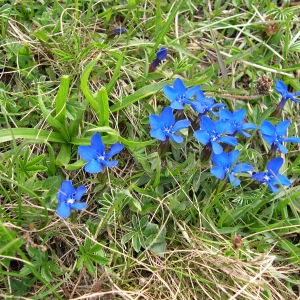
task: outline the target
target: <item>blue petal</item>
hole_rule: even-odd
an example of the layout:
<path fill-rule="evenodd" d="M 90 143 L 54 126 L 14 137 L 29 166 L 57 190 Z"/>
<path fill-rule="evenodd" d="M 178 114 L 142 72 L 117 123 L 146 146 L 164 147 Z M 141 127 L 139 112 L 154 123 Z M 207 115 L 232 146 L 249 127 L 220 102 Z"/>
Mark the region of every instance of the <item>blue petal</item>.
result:
<path fill-rule="evenodd" d="M 252 174 L 252 178 L 258 181 L 259 182 L 265 182 L 265 178 L 266 172 L 257 172 L 259 173 Z"/>
<path fill-rule="evenodd" d="M 210 141 L 210 136 L 207 131 L 203 130 L 198 130 L 194 132 L 193 136 L 201 143 L 205 145 Z"/>
<path fill-rule="evenodd" d="M 66 202 L 60 202 L 56 210 L 57 214 L 62 218 L 66 218 L 70 216 L 71 212 L 71 210 L 69 206 Z"/>
<path fill-rule="evenodd" d="M 185 119 L 181 120 L 180 120 L 176 122 L 172 128 L 172 132 L 175 132 L 182 129 L 189 127 L 191 124 L 191 122 L 189 120 Z"/>
<path fill-rule="evenodd" d="M 287 91 L 287 87 L 284 82 L 280 80 L 276 80 L 275 90 L 279 93 L 283 95 L 285 95 Z"/>
<path fill-rule="evenodd" d="M 173 101 L 172 103 L 171 101 L 170 107 L 173 109 L 180 110 L 184 109 L 185 102 Z"/>
<path fill-rule="evenodd" d="M 235 122 L 240 123 L 242 123 L 243 122 L 246 115 L 246 109 L 242 108 L 244 109 L 240 109 L 234 112 L 233 113 L 233 118 L 232 118 Z"/>
<path fill-rule="evenodd" d="M 196 95 L 200 89 L 200 87 L 198 86 L 193 86 L 195 87 L 188 88 L 185 94 L 186 94 L 186 98 L 189 99 Z"/>
<path fill-rule="evenodd" d="M 164 133 L 159 127 L 159 129 L 151 130 L 150 132 L 150 136 L 157 139 L 161 141 L 166 141 L 167 138 L 166 137 L 165 131 Z"/>
<path fill-rule="evenodd" d="M 224 179 L 224 178 L 226 174 L 225 170 L 223 170 L 225 169 L 219 166 L 214 166 L 216 167 L 212 167 L 210 171 L 212 175 L 219 179 L 222 179 L 220 180 Z"/>
<path fill-rule="evenodd" d="M 229 152 L 228 155 L 228 162 L 230 166 L 231 166 L 235 165 L 238 161 L 239 159 L 240 151 L 236 150 L 233 150 Z"/>
<path fill-rule="evenodd" d="M 287 130 L 291 122 L 289 121 L 291 120 L 287 120 L 283 121 L 278 124 L 277 123 L 276 129 L 276 133 L 277 131 L 278 136 L 285 136 L 287 132 Z"/>
<path fill-rule="evenodd" d="M 241 181 L 232 174 L 229 174 L 228 176 L 229 180 L 233 187 L 235 187 L 239 185 L 240 185 L 240 183 Z"/>
<path fill-rule="evenodd" d="M 90 146 L 79 146 L 78 148 L 78 152 L 82 160 L 89 161 L 96 158 L 97 156 L 97 150 Z"/>
<path fill-rule="evenodd" d="M 258 127 L 254 124 L 252 123 L 246 123 L 242 124 L 242 129 L 245 130 L 254 130 Z"/>
<path fill-rule="evenodd" d="M 226 109 L 221 109 L 219 113 L 220 119 L 223 120 L 231 120 L 233 116 L 232 117 L 232 113 L 228 110 Z"/>
<path fill-rule="evenodd" d="M 110 158 L 117 154 L 124 149 L 124 145 L 120 143 L 117 143 L 113 144 L 110 150 L 105 156 L 106 158 Z"/>
<path fill-rule="evenodd" d="M 279 151 L 284 154 L 288 153 L 288 149 L 283 145 L 279 142 L 276 142 L 275 144 Z"/>
<path fill-rule="evenodd" d="M 275 136 L 276 134 L 276 128 L 273 124 L 266 120 L 264 121 L 263 121 L 260 127 L 261 133 L 264 135 Z"/>
<path fill-rule="evenodd" d="M 286 176 L 281 174 L 277 174 L 275 178 L 276 178 L 278 183 L 284 186 L 290 186 L 292 183 Z"/>
<path fill-rule="evenodd" d="M 205 130 L 209 132 L 213 131 L 215 128 L 215 123 L 208 117 L 204 115 L 204 117 L 203 115 L 201 119 L 200 128 L 203 130 Z"/>
<path fill-rule="evenodd" d="M 291 137 L 283 138 L 283 141 L 286 142 L 300 143 L 300 138 L 292 136 Z"/>
<path fill-rule="evenodd" d="M 98 153 L 103 154 L 105 150 L 105 147 L 102 141 L 102 139 L 99 133 L 96 133 L 92 136 L 91 141 L 91 147 L 93 147 Z"/>
<path fill-rule="evenodd" d="M 87 207 L 87 203 L 83 202 L 73 202 L 75 203 L 71 204 L 71 208 L 75 210 L 82 210 L 86 208 Z"/>
<path fill-rule="evenodd" d="M 162 48 L 161 47 L 157 53 L 156 51 L 156 55 L 157 59 L 161 61 L 162 60 L 166 59 L 168 49 L 167 51 L 167 48 L 163 47 Z"/>
<path fill-rule="evenodd" d="M 268 171 L 275 176 L 277 175 L 283 163 L 283 159 L 281 158 L 275 158 L 271 160 L 267 163 L 267 167 L 266 165 Z"/>
<path fill-rule="evenodd" d="M 169 106 L 165 108 L 164 108 L 162 112 L 161 113 L 160 117 L 164 126 L 168 127 L 172 126 L 175 122 L 175 117 L 174 117 L 172 108 Z"/>
<path fill-rule="evenodd" d="M 217 143 L 218 142 L 212 141 L 211 142 L 213 153 L 217 154 L 221 154 L 223 151 L 223 150 L 222 146 Z"/>
<path fill-rule="evenodd" d="M 272 184 L 268 182 L 267 183 L 267 184 L 270 189 L 273 193 L 276 193 L 280 190 Z"/>
<path fill-rule="evenodd" d="M 240 163 L 236 165 L 232 170 L 233 173 L 237 173 L 244 172 L 252 171 L 254 169 L 253 166 L 252 166 L 249 164 L 244 163 Z"/>
<path fill-rule="evenodd" d="M 219 154 L 212 153 L 212 161 L 214 165 L 223 167 L 224 168 L 231 166 L 229 159 L 228 154 L 224 152 L 223 152 Z"/>
<path fill-rule="evenodd" d="M 90 161 L 86 164 L 84 168 L 86 172 L 91 173 L 98 173 L 102 171 L 103 169 L 103 167 L 101 163 L 96 160 L 92 160 Z"/>
<path fill-rule="evenodd" d="M 76 200 L 80 200 L 83 195 L 86 191 L 86 187 L 84 186 L 80 186 L 76 189 L 74 199 Z"/>
<path fill-rule="evenodd" d="M 62 182 L 60 190 L 63 192 L 67 195 L 73 195 L 71 194 L 75 193 L 75 188 L 73 186 L 72 181 L 68 180 L 66 180 Z"/>
<path fill-rule="evenodd" d="M 276 135 L 270 135 L 262 134 L 262 136 L 266 142 L 270 145 L 271 145 L 275 142 L 276 138 Z"/>
<path fill-rule="evenodd" d="M 102 163 L 103 165 L 111 168 L 116 166 L 118 164 L 118 160 L 109 161 L 106 160 L 102 161 Z"/>
<path fill-rule="evenodd" d="M 187 89 L 184 84 L 182 80 L 179 78 L 175 79 L 175 80 L 173 84 L 173 86 L 176 90 L 179 95 L 185 94 L 185 93 Z"/>
<path fill-rule="evenodd" d="M 219 138 L 220 142 L 228 144 L 234 146 L 236 146 L 238 143 L 236 138 L 231 136 L 223 136 Z"/>
<path fill-rule="evenodd" d="M 228 120 L 217 120 L 215 124 L 216 129 L 219 134 L 233 134 L 235 132 L 235 128 L 233 127 L 231 122 Z"/>
<path fill-rule="evenodd" d="M 178 96 L 178 92 L 173 88 L 169 86 L 165 86 L 162 88 L 165 95 L 168 99 L 172 101 L 176 100 L 177 96 Z"/>
<path fill-rule="evenodd" d="M 154 114 L 152 114 L 149 116 L 149 120 L 150 126 L 153 130 L 160 128 L 162 128 L 163 127 L 163 123 L 161 118 L 159 118 L 161 117 Z"/>
<path fill-rule="evenodd" d="M 179 135 L 175 134 L 168 134 L 168 135 L 170 138 L 171 139 L 175 142 L 178 143 L 182 143 L 183 141 L 183 137 Z"/>

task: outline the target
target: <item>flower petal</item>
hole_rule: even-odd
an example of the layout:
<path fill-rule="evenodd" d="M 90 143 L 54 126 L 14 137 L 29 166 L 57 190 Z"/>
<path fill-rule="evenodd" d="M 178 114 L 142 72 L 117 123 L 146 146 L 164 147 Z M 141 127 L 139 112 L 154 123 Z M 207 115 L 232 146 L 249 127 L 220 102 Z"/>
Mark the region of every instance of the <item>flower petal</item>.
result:
<path fill-rule="evenodd" d="M 67 195 L 73 195 L 71 194 L 75 193 L 75 188 L 73 186 L 72 181 L 68 180 L 66 180 L 62 182 L 60 190 Z"/>
<path fill-rule="evenodd" d="M 216 167 L 212 167 L 210 171 L 212 175 L 219 179 L 222 179 L 220 180 L 224 179 L 224 178 L 226 174 L 225 169 L 220 166 L 214 166 Z"/>
<path fill-rule="evenodd" d="M 182 143 L 183 141 L 183 137 L 177 134 L 173 134 L 171 133 L 167 135 L 170 136 L 168 137 L 174 141 L 174 142 L 178 143 Z"/>
<path fill-rule="evenodd" d="M 252 173 L 252 178 L 259 182 L 265 182 L 265 178 L 266 172 L 258 172 L 253 174 Z"/>
<path fill-rule="evenodd" d="M 229 161 L 229 158 L 227 153 L 223 152 L 219 154 L 212 153 L 212 160 L 213 164 L 217 166 L 222 166 L 220 167 L 225 168 L 231 165 Z"/>
<path fill-rule="evenodd" d="M 99 133 L 96 133 L 92 136 L 91 141 L 91 147 L 95 149 L 98 153 L 103 154 L 105 150 L 105 147 L 102 141 L 102 139 Z"/>
<path fill-rule="evenodd" d="M 175 79 L 175 80 L 173 84 L 173 86 L 176 90 L 179 95 L 180 95 L 185 93 L 187 89 L 184 84 L 182 80 L 179 78 Z"/>
<path fill-rule="evenodd" d="M 286 142 L 300 143 L 300 138 L 292 136 L 291 137 L 283 138 L 283 141 Z"/>
<path fill-rule="evenodd" d="M 283 159 L 281 158 L 275 158 L 271 160 L 267 163 L 267 165 L 266 166 L 268 171 L 275 176 L 277 176 L 278 173 L 283 163 Z"/>
<path fill-rule="evenodd" d="M 262 135 L 264 135 L 275 136 L 276 134 L 276 128 L 273 124 L 266 120 L 264 120 L 261 125 L 260 128 Z"/>
<path fill-rule="evenodd" d="M 286 96 L 287 88 L 287 87 L 284 82 L 280 80 L 276 80 L 275 89 L 277 92 L 284 96 L 285 94 Z"/>
<path fill-rule="evenodd" d="M 96 158 L 97 157 L 97 153 L 96 149 L 90 146 L 79 146 L 78 148 L 78 152 L 82 160 L 89 161 Z"/>
<path fill-rule="evenodd" d="M 161 141 L 166 141 L 167 138 L 166 137 L 165 131 L 164 133 L 159 127 L 159 129 L 151 130 L 150 132 L 150 136 L 157 139 Z"/>
<path fill-rule="evenodd" d="M 200 90 L 200 86 L 193 86 L 195 87 L 188 88 L 186 92 L 185 92 L 187 100 L 188 99 L 189 99 L 196 95 L 199 91 Z"/>
<path fill-rule="evenodd" d="M 290 125 L 291 121 L 290 120 L 287 120 L 283 121 L 277 124 L 276 128 L 276 132 L 278 136 L 285 136 L 287 132 L 288 128 Z"/>
<path fill-rule="evenodd" d="M 87 207 L 87 203 L 83 202 L 73 202 L 75 203 L 71 204 L 71 209 L 78 210 L 82 210 L 86 208 Z"/>
<path fill-rule="evenodd" d="M 61 202 L 60 204 L 59 202 L 58 208 L 57 206 L 56 213 L 62 218 L 66 218 L 70 216 L 71 212 L 71 210 L 69 206 L 66 202 Z"/>
<path fill-rule="evenodd" d="M 117 143 L 113 144 L 110 150 L 105 156 L 105 158 L 110 158 L 117 154 L 124 149 L 124 145 L 120 143 Z"/>
<path fill-rule="evenodd" d="M 76 189 L 74 199 L 76 200 L 80 200 L 83 195 L 86 191 L 86 187 L 84 186 L 80 186 Z"/>
<path fill-rule="evenodd" d="M 238 143 L 236 138 L 231 136 L 223 136 L 219 138 L 220 142 L 228 144 L 234 146 L 236 146 Z"/>
<path fill-rule="evenodd" d="M 240 163 L 236 165 L 232 170 L 233 173 L 237 173 L 244 172 L 252 171 L 254 169 L 253 166 L 249 165 L 251 164 L 244 163 Z"/>
<path fill-rule="evenodd" d="M 191 122 L 189 120 L 185 119 L 181 120 L 180 120 L 176 122 L 172 128 L 172 132 L 175 132 L 182 129 L 189 127 L 191 124 Z"/>
<path fill-rule="evenodd" d="M 196 130 L 193 135 L 198 141 L 204 145 L 206 145 L 210 140 L 210 136 L 206 130 Z"/>
<path fill-rule="evenodd" d="M 163 123 L 161 118 L 160 117 L 160 116 L 153 114 L 152 113 L 149 117 L 149 120 L 150 126 L 152 129 L 156 129 L 161 128 L 163 127 Z"/>
<path fill-rule="evenodd" d="M 174 117 L 172 108 L 169 106 L 165 108 L 164 108 L 162 112 L 161 113 L 160 117 L 164 126 L 168 127 L 172 126 L 175 122 L 175 117 Z"/>
<path fill-rule="evenodd" d="M 211 141 L 211 142 L 213 153 L 218 154 L 222 153 L 223 151 L 223 149 L 221 145 L 214 141 Z"/>
<path fill-rule="evenodd" d="M 101 163 L 96 160 L 92 160 L 90 161 L 86 164 L 84 168 L 86 172 L 91 173 L 98 173 L 102 171 L 103 169 L 103 167 Z"/>
<path fill-rule="evenodd" d="M 209 132 L 213 131 L 215 128 L 216 127 L 214 121 L 213 121 L 208 117 L 204 115 L 205 116 L 202 116 L 200 124 L 200 128 L 203 130 L 205 130 Z"/>
<path fill-rule="evenodd" d="M 274 179 L 276 179 L 277 184 L 279 184 L 285 186 L 290 186 L 292 183 L 285 175 L 281 174 L 277 174 L 275 178 Z M 270 181 L 275 184 L 275 180 L 274 182 L 272 181 L 274 180 Z"/>
<path fill-rule="evenodd" d="M 233 174 L 229 174 L 228 176 L 229 180 L 233 187 L 235 187 L 241 184 L 239 183 L 241 182 L 240 179 L 236 178 Z"/>
<path fill-rule="evenodd" d="M 168 99 L 172 101 L 176 100 L 177 96 L 178 96 L 178 92 L 172 87 L 168 86 L 165 86 L 162 88 L 165 95 Z"/>
<path fill-rule="evenodd" d="M 113 161 L 104 160 L 102 163 L 103 165 L 111 168 L 116 166 L 118 164 L 118 160 L 111 160 Z"/>

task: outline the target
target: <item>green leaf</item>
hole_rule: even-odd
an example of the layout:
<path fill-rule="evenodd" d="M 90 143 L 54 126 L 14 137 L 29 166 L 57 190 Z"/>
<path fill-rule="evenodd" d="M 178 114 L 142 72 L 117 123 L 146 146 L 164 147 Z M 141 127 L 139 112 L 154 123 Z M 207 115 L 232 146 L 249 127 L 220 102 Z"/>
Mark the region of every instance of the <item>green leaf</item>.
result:
<path fill-rule="evenodd" d="M 56 120 L 63 124 L 64 121 L 65 123 L 66 115 L 66 104 L 68 97 L 70 81 L 70 77 L 65 75 L 66 76 L 62 76 L 61 79 L 60 85 L 55 101 L 56 117 L 55 115 Z"/>
<path fill-rule="evenodd" d="M 99 105 L 99 109 L 98 118 L 99 119 L 98 126 L 109 126 L 109 107 L 108 96 L 105 88 L 104 87 L 100 89 L 96 96 L 96 101 L 97 101 Z"/>

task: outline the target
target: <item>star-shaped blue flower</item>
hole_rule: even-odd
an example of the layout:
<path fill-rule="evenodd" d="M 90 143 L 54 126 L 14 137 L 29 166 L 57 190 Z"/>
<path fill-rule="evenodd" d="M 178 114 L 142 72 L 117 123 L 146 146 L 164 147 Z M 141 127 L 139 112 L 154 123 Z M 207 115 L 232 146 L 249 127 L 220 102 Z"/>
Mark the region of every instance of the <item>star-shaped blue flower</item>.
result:
<path fill-rule="evenodd" d="M 296 97 L 300 95 L 300 91 L 293 93 L 289 92 L 287 87 L 285 83 L 284 82 L 280 80 L 276 80 L 275 89 L 277 92 L 281 94 L 282 98 L 283 99 L 288 100 L 286 99 L 290 99 L 295 102 L 298 103 L 300 102 L 300 100 L 297 100 Z"/>
<path fill-rule="evenodd" d="M 58 206 L 56 210 L 57 213 L 60 217 L 65 218 L 69 217 L 71 213 L 71 210 L 82 210 L 86 208 L 87 207 L 87 203 L 83 202 L 78 202 L 86 191 L 86 187 L 84 186 L 80 186 L 76 189 L 72 186 L 72 181 L 70 181 L 66 180 L 62 182 L 60 189 L 57 195 L 58 199 Z"/>
<path fill-rule="evenodd" d="M 278 190 L 277 186 L 289 186 L 292 184 L 289 180 L 285 175 L 279 174 L 279 171 L 283 163 L 283 159 L 281 158 L 274 158 L 267 163 L 267 170 L 266 172 L 262 172 L 254 173 L 251 177 L 259 182 L 267 184 L 270 189 L 273 193 L 277 193 L 279 189 Z"/>
<path fill-rule="evenodd" d="M 228 123 L 232 126 L 233 132 L 234 135 L 237 131 L 238 132 L 242 134 L 246 137 L 248 137 L 251 135 L 244 131 L 245 130 L 252 130 L 256 129 L 256 125 L 252 123 L 245 123 L 244 118 L 245 120 L 246 113 L 246 109 L 240 109 L 233 112 L 228 111 L 230 110 L 225 109 L 221 109 L 219 115 L 220 120 L 224 121 Z"/>
<path fill-rule="evenodd" d="M 162 141 L 165 141 L 170 138 L 172 140 L 177 143 L 181 143 L 183 141 L 183 137 L 174 133 L 182 129 L 189 127 L 191 123 L 189 120 L 185 119 L 175 122 L 175 118 L 173 114 L 173 111 L 171 107 L 165 107 L 160 116 L 154 114 L 150 115 L 149 119 L 151 128 L 150 135 L 152 137 Z"/>
<path fill-rule="evenodd" d="M 209 112 L 210 113 L 216 116 L 218 115 L 218 112 L 215 112 L 214 109 L 218 109 L 218 108 L 226 106 L 226 104 L 222 103 L 216 103 L 214 99 L 212 98 L 207 98 L 204 93 L 204 92 L 199 88 L 196 92 L 194 101 L 187 101 L 187 102 L 194 110 L 196 112 L 201 116 Z"/>
<path fill-rule="evenodd" d="M 113 167 L 117 165 L 118 161 L 114 160 L 110 161 L 109 159 L 121 151 L 125 147 L 121 143 L 117 143 L 113 144 L 110 150 L 105 154 L 105 147 L 102 141 L 102 139 L 99 133 L 95 133 L 91 139 L 91 146 L 79 146 L 78 151 L 81 158 L 87 162 L 84 168 L 86 172 L 91 173 L 98 173 L 102 171 L 106 167 Z"/>
<path fill-rule="evenodd" d="M 223 143 L 235 146 L 237 145 L 237 139 L 232 136 L 228 136 L 225 134 L 232 134 L 233 130 L 230 124 L 219 120 L 215 122 L 208 117 L 204 115 L 201 119 L 200 125 L 200 129 L 194 132 L 194 136 L 198 141 L 204 145 L 210 145 L 214 154 L 219 154 L 223 152 L 223 147 L 218 143 Z"/>
<path fill-rule="evenodd" d="M 190 88 L 186 88 L 183 82 L 180 78 L 176 78 L 173 84 L 173 87 L 169 86 L 165 86 L 163 87 L 163 91 L 165 95 L 171 102 L 170 106 L 174 109 L 184 109 L 184 105 L 188 102 L 187 101 L 194 97 L 196 92 L 200 89 L 199 86 L 192 87 Z"/>
<path fill-rule="evenodd" d="M 235 187 L 239 185 L 241 181 L 234 176 L 238 173 L 252 171 L 253 169 L 254 168 L 250 165 L 245 163 L 238 163 L 240 153 L 238 150 L 234 150 L 226 154 L 225 152 L 218 154 L 213 153 L 212 156 L 212 161 L 214 165 L 215 166 L 211 168 L 211 173 L 216 177 L 221 180 L 228 176 L 228 178 L 231 184 Z"/>
<path fill-rule="evenodd" d="M 286 120 L 279 123 L 275 126 L 271 123 L 269 121 L 265 120 L 266 121 L 263 121 L 260 127 L 261 132 L 262 136 L 269 145 L 271 145 L 271 151 L 275 152 L 277 150 L 284 154 L 288 153 L 288 149 L 281 143 L 285 142 L 289 142 L 300 143 L 300 138 L 292 136 L 293 137 L 285 137 L 289 126 L 292 123 L 288 120 Z"/>

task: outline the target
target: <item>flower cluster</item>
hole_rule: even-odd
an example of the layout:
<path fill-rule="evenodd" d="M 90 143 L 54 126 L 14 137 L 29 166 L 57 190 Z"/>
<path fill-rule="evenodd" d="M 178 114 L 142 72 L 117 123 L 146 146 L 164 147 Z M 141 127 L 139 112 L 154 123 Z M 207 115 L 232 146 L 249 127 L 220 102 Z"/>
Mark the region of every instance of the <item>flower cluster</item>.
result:
<path fill-rule="evenodd" d="M 176 121 L 173 114 L 175 110 L 183 111 L 187 105 L 198 114 L 199 124 L 200 128 L 194 131 L 193 135 L 197 141 L 206 147 L 212 154 L 211 161 L 212 161 L 211 174 L 221 180 L 226 178 L 235 187 L 239 185 L 241 181 L 236 176 L 240 173 L 250 173 L 252 178 L 267 185 L 274 194 L 278 191 L 277 186 L 288 186 L 292 184 L 285 175 L 279 174 L 279 170 L 283 163 L 283 159 L 279 158 L 274 158 L 267 163 L 267 172 L 254 172 L 254 167 L 247 163 L 239 162 L 240 152 L 232 148 L 238 145 L 238 133 L 245 138 L 251 137 L 248 131 L 257 129 L 256 124 L 245 122 L 246 114 L 246 109 L 243 108 L 232 112 L 225 108 L 225 103 L 216 103 L 214 99 L 206 97 L 200 86 L 195 86 L 187 88 L 181 79 L 178 78 L 174 80 L 173 86 L 163 86 L 163 93 L 170 102 L 169 106 L 163 109 L 161 115 L 152 114 L 149 118 L 151 130 L 150 136 L 164 142 L 170 140 L 176 143 L 183 143 L 183 137 L 176 133 L 188 127 L 192 124 L 188 119 L 184 119 Z M 262 137 L 271 147 L 272 152 L 278 151 L 284 154 L 288 152 L 287 148 L 282 144 L 286 142 L 300 143 L 300 138 L 294 136 L 290 137 L 286 136 L 288 128 L 291 122 L 287 120 L 275 125 L 265 119 L 259 127 Z M 285 100 L 290 99 L 297 102 L 296 98 L 300 93 L 290 93 L 283 82 L 277 80 L 275 89 L 280 93 Z M 231 151 L 225 152 L 225 145 L 231 147 Z M 206 115 L 211 113 L 212 117 Z"/>
<path fill-rule="evenodd" d="M 122 144 L 118 143 L 113 144 L 110 150 L 106 154 L 104 143 L 103 145 L 102 139 L 99 133 L 95 133 L 92 137 L 90 146 L 79 146 L 78 151 L 80 156 L 86 163 L 84 168 L 87 173 L 91 173 L 95 174 L 103 171 L 105 167 L 115 167 L 119 161 L 116 160 L 110 160 L 113 156 L 119 153 L 124 147 Z M 82 202 L 78 202 L 86 191 L 86 186 L 79 186 L 76 190 L 73 186 L 71 181 L 64 180 L 62 184 L 57 196 L 58 198 L 58 206 L 56 211 L 59 216 L 63 218 L 69 217 L 72 209 L 75 210 L 81 210 L 86 208 L 87 203 Z"/>

